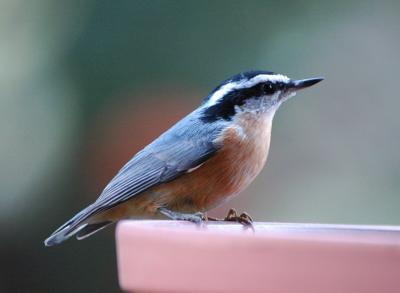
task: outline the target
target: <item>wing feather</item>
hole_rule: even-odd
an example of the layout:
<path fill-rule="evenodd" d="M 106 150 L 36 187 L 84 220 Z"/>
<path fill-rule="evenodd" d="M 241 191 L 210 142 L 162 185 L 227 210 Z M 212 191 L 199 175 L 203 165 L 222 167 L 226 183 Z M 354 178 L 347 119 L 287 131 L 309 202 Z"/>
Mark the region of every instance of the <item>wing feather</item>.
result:
<path fill-rule="evenodd" d="M 138 194 L 158 184 L 172 180 L 180 176 L 189 170 L 203 163 L 213 155 L 218 150 L 219 146 L 214 143 L 215 139 L 224 127 L 223 125 L 210 125 L 200 124 L 200 120 L 195 117 L 198 113 L 193 112 L 170 129 L 132 158 L 117 174 L 106 187 L 100 196 L 93 205 L 92 214 L 107 209 L 126 201 Z"/>

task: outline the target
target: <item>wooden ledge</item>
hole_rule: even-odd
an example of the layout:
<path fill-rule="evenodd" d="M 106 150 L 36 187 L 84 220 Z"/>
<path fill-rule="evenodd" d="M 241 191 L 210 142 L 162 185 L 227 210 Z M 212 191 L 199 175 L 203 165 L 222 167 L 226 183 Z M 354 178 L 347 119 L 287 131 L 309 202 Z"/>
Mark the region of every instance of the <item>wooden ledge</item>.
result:
<path fill-rule="evenodd" d="M 127 292 L 270 292 L 276 293 L 283 292 L 309 293 L 316 292 L 332 293 L 377 292 L 400 292 L 400 227 L 388 226 L 369 226 L 267 223 L 254 223 L 255 232 L 237 224 L 211 223 L 198 227 L 191 223 L 166 221 L 123 221 L 118 224 L 116 235 L 117 239 L 117 254 L 120 286 Z"/>

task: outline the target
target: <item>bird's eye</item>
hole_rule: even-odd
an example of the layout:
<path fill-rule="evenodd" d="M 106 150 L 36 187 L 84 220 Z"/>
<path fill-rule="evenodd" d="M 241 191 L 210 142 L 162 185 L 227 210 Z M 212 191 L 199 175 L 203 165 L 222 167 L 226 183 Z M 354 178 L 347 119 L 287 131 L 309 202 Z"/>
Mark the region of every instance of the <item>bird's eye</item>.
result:
<path fill-rule="evenodd" d="M 274 85 L 273 84 L 268 82 L 264 84 L 263 89 L 264 93 L 268 95 L 273 95 L 271 94 L 275 93 L 276 89 Z"/>

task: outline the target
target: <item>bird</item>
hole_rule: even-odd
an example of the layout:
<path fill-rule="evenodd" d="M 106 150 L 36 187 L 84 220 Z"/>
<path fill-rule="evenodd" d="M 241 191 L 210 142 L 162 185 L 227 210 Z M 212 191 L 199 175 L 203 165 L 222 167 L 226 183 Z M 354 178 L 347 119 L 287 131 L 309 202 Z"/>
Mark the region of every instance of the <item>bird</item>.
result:
<path fill-rule="evenodd" d="M 206 212 L 225 202 L 245 189 L 256 177 L 264 167 L 269 151 L 273 118 L 280 105 L 295 95 L 297 91 L 311 86 L 323 80 L 323 77 L 294 80 L 285 75 L 263 70 L 251 70 L 234 75 L 221 83 L 205 98 L 197 108 L 132 157 L 106 186 L 98 198 L 51 234 L 44 242 L 47 247 L 61 243 L 74 235 L 79 241 L 121 219 L 130 218 L 165 218 L 201 223 L 207 219 Z M 235 210 L 230 210 L 226 219 L 251 224 L 252 220 L 248 214 L 237 215 Z"/>

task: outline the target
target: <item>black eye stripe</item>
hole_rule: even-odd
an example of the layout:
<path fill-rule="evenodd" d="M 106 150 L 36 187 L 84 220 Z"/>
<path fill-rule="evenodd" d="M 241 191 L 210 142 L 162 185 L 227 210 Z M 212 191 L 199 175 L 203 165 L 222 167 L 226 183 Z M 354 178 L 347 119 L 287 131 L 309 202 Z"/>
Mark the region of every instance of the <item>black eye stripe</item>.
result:
<path fill-rule="evenodd" d="M 276 85 L 270 82 L 267 82 L 263 84 L 263 92 L 268 95 L 271 95 L 275 93 L 277 89 Z"/>
<path fill-rule="evenodd" d="M 206 122 L 211 122 L 215 121 L 219 119 L 230 120 L 235 113 L 235 106 L 242 106 L 248 99 L 270 95 L 274 94 L 279 88 L 279 83 L 267 82 L 259 83 L 251 87 L 247 88 L 242 88 L 233 90 L 220 99 L 216 104 L 209 107 L 204 110 L 202 120 Z"/>

